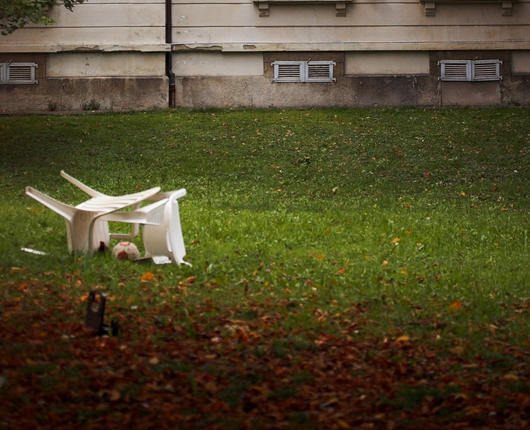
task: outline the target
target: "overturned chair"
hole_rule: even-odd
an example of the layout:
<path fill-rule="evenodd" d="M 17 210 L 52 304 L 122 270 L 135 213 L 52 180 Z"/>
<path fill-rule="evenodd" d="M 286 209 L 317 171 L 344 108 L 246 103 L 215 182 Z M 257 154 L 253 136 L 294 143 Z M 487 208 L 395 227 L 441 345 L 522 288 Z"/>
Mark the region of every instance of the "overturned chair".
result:
<path fill-rule="evenodd" d="M 179 264 L 189 264 L 182 259 L 186 255 L 182 232 L 178 204 L 178 198 L 186 196 L 186 190 L 182 189 L 172 192 L 160 193 L 160 187 L 155 187 L 142 192 L 121 196 L 109 196 L 93 189 L 67 174 L 61 170 L 60 175 L 89 195 L 90 199 L 74 207 L 54 199 L 30 187 L 26 187 L 25 193 L 60 215 L 65 219 L 67 231 L 68 247 L 70 252 L 90 253 L 103 247 L 108 247 L 110 239 L 131 238 L 135 237 L 139 231 L 139 225 L 143 225 L 143 239 L 147 257 L 151 258 L 157 264 L 164 264 L 173 262 Z M 133 225 L 132 233 L 128 234 L 109 233 L 108 221 L 128 223 Z M 140 208 L 141 203 L 149 200 L 155 202 Z M 117 212 L 128 207 L 134 207 L 132 211 Z"/>

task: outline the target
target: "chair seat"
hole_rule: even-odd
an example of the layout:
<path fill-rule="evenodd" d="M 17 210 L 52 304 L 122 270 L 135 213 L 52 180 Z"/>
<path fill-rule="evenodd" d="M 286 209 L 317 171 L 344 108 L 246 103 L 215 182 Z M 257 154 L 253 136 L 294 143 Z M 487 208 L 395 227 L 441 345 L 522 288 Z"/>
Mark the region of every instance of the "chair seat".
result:
<path fill-rule="evenodd" d="M 102 212 L 109 213 L 132 206 L 145 200 L 155 195 L 160 191 L 160 187 L 152 187 L 154 188 L 137 193 L 119 196 L 112 196 L 104 195 L 92 198 L 76 206 L 77 210 L 78 209 L 94 212 Z"/>

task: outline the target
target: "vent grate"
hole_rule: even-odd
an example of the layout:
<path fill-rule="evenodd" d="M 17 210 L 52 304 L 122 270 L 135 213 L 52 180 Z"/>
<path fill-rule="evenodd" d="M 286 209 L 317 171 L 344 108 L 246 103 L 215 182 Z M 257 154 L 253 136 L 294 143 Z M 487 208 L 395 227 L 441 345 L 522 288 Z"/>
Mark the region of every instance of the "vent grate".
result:
<path fill-rule="evenodd" d="M 328 77 L 329 75 L 329 71 L 330 67 L 328 66 L 309 66 L 308 72 L 308 76 L 311 77 Z"/>
<path fill-rule="evenodd" d="M 272 63 L 274 70 L 274 82 L 332 82 L 336 79 L 333 78 L 333 70 L 335 63 L 331 61 L 276 61 Z"/>
<path fill-rule="evenodd" d="M 298 80 L 302 77 L 301 68 L 301 64 L 278 64 L 278 71 L 277 75 L 278 79 L 294 79 Z"/>
<path fill-rule="evenodd" d="M 500 61 L 496 60 L 478 60 L 473 62 L 473 80 L 477 81 L 500 80 Z"/>
<path fill-rule="evenodd" d="M 32 78 L 32 70 L 31 66 L 25 66 L 11 65 L 9 68 L 9 74 L 8 79 L 11 81 L 24 81 L 31 80 Z"/>
<path fill-rule="evenodd" d="M 447 64 L 445 67 L 445 75 L 446 79 L 455 80 L 467 80 L 467 69 L 468 69 L 467 65 L 463 64 Z"/>
<path fill-rule="evenodd" d="M 500 70 L 500 64 L 503 63 L 499 60 L 443 60 L 439 62 L 440 66 L 440 79 L 444 81 L 486 81 L 499 80 L 501 79 Z"/>
<path fill-rule="evenodd" d="M 471 76 L 470 61 L 466 60 L 445 60 L 440 62 L 441 68 L 441 79 L 448 81 L 466 81 L 470 80 Z"/>
<path fill-rule="evenodd" d="M 0 83 L 5 84 L 34 84 L 39 82 L 36 79 L 36 68 L 39 66 L 35 63 L 0 63 Z"/>

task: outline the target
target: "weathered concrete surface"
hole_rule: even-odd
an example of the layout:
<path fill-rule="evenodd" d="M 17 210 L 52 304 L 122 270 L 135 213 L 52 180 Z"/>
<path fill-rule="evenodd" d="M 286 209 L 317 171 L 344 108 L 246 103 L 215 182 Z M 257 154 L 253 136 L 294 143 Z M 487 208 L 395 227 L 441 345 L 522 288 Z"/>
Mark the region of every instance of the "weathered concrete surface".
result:
<path fill-rule="evenodd" d="M 492 82 L 441 82 L 441 95 L 442 105 L 447 106 L 484 106 L 497 105 L 501 103 L 501 97 L 500 84 L 497 80 Z"/>
<path fill-rule="evenodd" d="M 0 85 L 0 113 L 30 112 L 55 110 L 60 111 L 78 111 L 88 108 L 93 100 L 92 107 L 99 105 L 99 110 L 114 110 L 118 111 L 163 108 L 168 107 L 168 80 L 164 73 L 164 54 L 95 54 L 91 55 L 81 54 L 63 54 L 67 57 L 74 60 L 62 69 L 65 73 L 82 69 L 78 61 L 96 58 L 101 66 L 99 73 L 105 72 L 105 67 L 111 71 L 115 65 L 110 61 L 106 66 L 100 57 L 107 55 L 109 59 L 113 60 L 115 55 L 120 57 L 124 66 L 129 57 L 133 62 L 145 57 L 149 64 L 142 67 L 148 67 L 161 76 L 107 77 L 49 77 L 50 73 L 57 73 L 58 69 L 54 63 L 48 71 L 49 58 L 62 58 L 53 54 L 20 54 L 0 53 L 0 62 L 32 62 L 37 63 L 36 76 L 39 84 L 25 85 Z M 158 64 L 153 64 L 153 59 L 158 59 Z M 87 66 L 87 71 L 92 70 Z"/>
<path fill-rule="evenodd" d="M 420 106 L 463 105 L 530 105 L 530 73 L 525 73 L 526 57 L 518 58 L 517 73 L 513 73 L 512 51 L 434 51 L 429 54 L 428 74 L 367 76 L 345 74 L 346 52 L 273 52 L 249 54 L 249 58 L 241 58 L 246 54 L 231 54 L 220 59 L 221 53 L 189 54 L 184 55 L 195 67 L 197 59 L 201 61 L 197 70 L 202 73 L 219 72 L 222 76 L 177 76 L 175 106 L 196 108 L 213 107 L 221 108 L 252 107 L 264 108 L 271 107 L 393 106 L 414 105 Z M 163 74 L 164 54 L 121 53 L 117 54 L 18 54 L 0 53 L 0 62 L 36 62 L 38 85 L 0 85 L 0 113 L 90 109 L 99 105 L 99 110 L 137 110 L 168 107 L 168 80 Z M 439 59 L 489 59 L 501 59 L 502 81 L 486 82 L 443 82 L 439 80 Z M 274 83 L 272 62 L 279 60 L 311 60 L 329 60 L 335 62 L 334 73 L 335 83 Z M 146 59 L 139 71 L 146 73 L 157 73 L 161 76 L 85 76 L 117 72 L 122 64 L 126 73 L 134 73 L 134 66 L 127 68 L 126 58 L 132 65 Z M 174 53 L 173 62 L 178 63 L 182 53 Z M 243 73 L 247 69 L 249 75 L 230 76 L 230 73 Z M 64 77 L 61 73 L 86 75 Z M 370 65 L 374 74 L 376 62 Z M 251 75 L 262 70 L 262 75 Z M 186 69 L 188 73 L 194 72 L 192 68 Z"/>
<path fill-rule="evenodd" d="M 526 105 L 526 106 L 530 105 L 530 74 L 525 76 L 512 76 L 511 79 L 507 79 L 503 81 L 502 94 L 503 104 Z"/>
<path fill-rule="evenodd" d="M 0 113 L 32 112 L 39 111 L 73 111 L 90 110 L 98 105 L 98 110 L 108 110 L 119 111 L 164 108 L 168 107 L 168 81 L 166 77 L 148 78 L 78 78 L 44 79 L 37 85 L 0 85 Z"/>
<path fill-rule="evenodd" d="M 434 83 L 430 77 L 384 77 L 372 78 L 346 77 L 342 76 L 334 83 L 273 83 L 269 77 L 197 78 L 193 77 L 178 78 L 176 84 L 176 106 L 200 108 L 205 107 L 230 108 L 241 107 L 283 107 L 384 106 L 417 105 L 437 105 L 437 97 L 433 90 Z"/>
<path fill-rule="evenodd" d="M 264 76 L 228 77 L 178 77 L 176 84 L 176 106 L 201 108 L 206 107 L 231 108 L 238 107 L 284 107 L 381 106 L 420 105 L 434 105 L 438 103 L 437 89 L 438 81 L 430 75 L 414 76 L 387 76 L 371 77 L 345 76 L 345 52 L 273 52 L 263 54 Z M 274 83 L 272 62 L 276 61 L 309 60 L 318 61 L 335 61 L 334 74 L 337 82 L 331 83 Z"/>

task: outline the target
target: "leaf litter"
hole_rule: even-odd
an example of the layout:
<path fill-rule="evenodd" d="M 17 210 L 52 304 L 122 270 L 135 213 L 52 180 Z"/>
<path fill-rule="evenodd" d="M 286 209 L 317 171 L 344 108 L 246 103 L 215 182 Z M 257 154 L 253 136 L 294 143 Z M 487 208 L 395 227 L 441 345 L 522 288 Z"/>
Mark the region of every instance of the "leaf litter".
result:
<path fill-rule="evenodd" d="M 357 303 L 336 316 L 316 309 L 315 314 L 321 325 L 302 329 L 285 329 L 282 324 L 286 302 L 247 303 L 250 309 L 242 314 L 218 307 L 208 299 L 191 308 L 189 319 L 178 318 L 170 305 L 154 305 L 139 312 L 116 304 L 114 312 L 124 328 L 117 337 L 93 337 L 84 329 L 80 315 L 83 305 L 78 297 L 65 285 L 54 302 L 23 291 L 51 288 L 34 281 L 24 280 L 3 285 L 13 295 L 2 303 L 4 317 L 1 327 L 0 428 L 122 428 L 129 425 L 139 428 L 205 428 L 211 429 L 252 428 L 396 429 L 401 428 L 525 428 L 528 423 L 530 408 L 528 351 L 506 344 L 495 338 L 495 330 L 489 332 L 492 347 L 502 352 L 495 359 L 466 355 L 466 340 L 452 339 L 445 344 L 407 333 L 391 333 L 382 337 L 372 334 L 359 335 L 367 325 L 374 324 L 367 316 L 368 305 Z M 460 302 L 456 301 L 449 306 L 451 311 L 464 312 Z M 180 286 L 191 286 L 196 278 L 187 277 Z M 156 277 L 147 271 L 142 277 L 150 281 Z M 335 321 L 335 331 L 326 323 Z M 501 358 L 510 362 L 503 367 Z M 437 325 L 425 319 L 424 324 Z"/>

